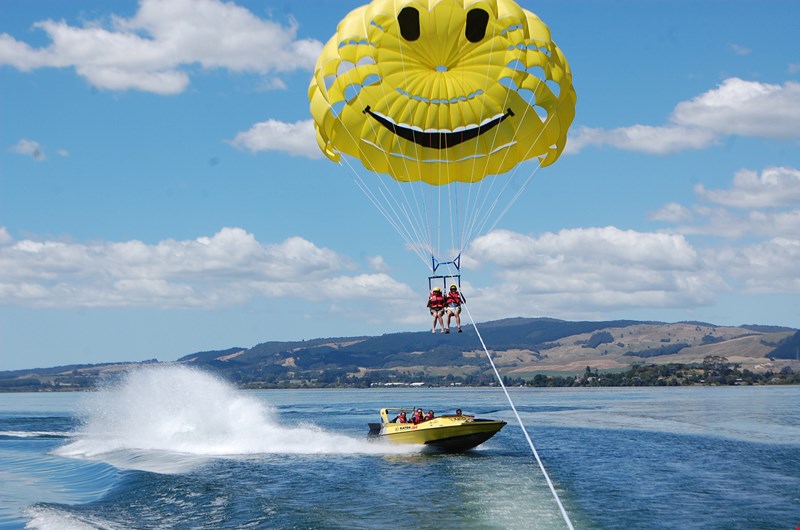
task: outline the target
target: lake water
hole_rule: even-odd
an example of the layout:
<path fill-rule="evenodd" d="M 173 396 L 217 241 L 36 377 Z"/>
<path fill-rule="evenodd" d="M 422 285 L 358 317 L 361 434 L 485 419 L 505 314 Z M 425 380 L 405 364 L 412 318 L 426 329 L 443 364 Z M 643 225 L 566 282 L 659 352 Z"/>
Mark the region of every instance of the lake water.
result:
<path fill-rule="evenodd" d="M 0 527 L 49 529 L 234 528 L 332 528 L 511 529 L 566 528 L 565 522 L 501 389 L 441 389 L 240 391 L 204 373 L 172 366 L 133 372 L 114 387 L 83 394 L 0 394 Z M 511 396 L 575 528 L 652 528 L 793 529 L 800 527 L 800 387 L 696 387 L 688 388 L 510 389 Z M 507 427 L 481 447 L 462 455 L 422 454 L 417 450 L 366 441 L 367 421 L 377 421 L 380 406 L 429 407 L 443 414 L 460 407 L 467 413 L 509 421 Z"/>

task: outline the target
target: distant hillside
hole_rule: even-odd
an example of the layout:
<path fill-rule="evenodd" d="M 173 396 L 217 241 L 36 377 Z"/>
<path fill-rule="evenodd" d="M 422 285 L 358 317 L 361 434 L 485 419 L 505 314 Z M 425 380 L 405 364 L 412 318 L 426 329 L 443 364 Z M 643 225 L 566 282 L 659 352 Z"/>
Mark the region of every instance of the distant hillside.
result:
<path fill-rule="evenodd" d="M 721 359 L 750 371 L 764 373 L 785 369 L 800 371 L 800 364 L 793 359 L 800 342 L 800 331 L 788 328 L 752 325 L 728 327 L 699 322 L 664 323 L 625 320 L 596 322 L 586 321 L 567 321 L 545 318 L 512 318 L 478 324 L 481 334 L 502 374 L 512 379 L 529 380 L 540 374 L 576 375 L 584 373 L 587 368 L 612 372 L 627 370 L 634 365 L 652 364 L 661 365 L 673 364 L 702 365 L 708 358 Z M 385 384 L 416 381 L 440 384 L 487 384 L 495 380 L 473 328 L 464 327 L 464 333 L 432 334 L 426 331 L 397 333 L 374 336 L 323 338 L 301 341 L 265 342 L 250 348 L 236 347 L 218 351 L 204 351 L 181 357 L 174 362 L 213 371 L 243 387 L 275 387 Z M 0 390 L 82 389 L 92 386 L 99 379 L 144 363 L 109 363 L 101 365 L 73 365 L 51 368 L 0 372 Z"/>
<path fill-rule="evenodd" d="M 790 359 L 798 360 L 800 357 L 800 331 L 783 340 L 768 356 L 775 359 Z"/>

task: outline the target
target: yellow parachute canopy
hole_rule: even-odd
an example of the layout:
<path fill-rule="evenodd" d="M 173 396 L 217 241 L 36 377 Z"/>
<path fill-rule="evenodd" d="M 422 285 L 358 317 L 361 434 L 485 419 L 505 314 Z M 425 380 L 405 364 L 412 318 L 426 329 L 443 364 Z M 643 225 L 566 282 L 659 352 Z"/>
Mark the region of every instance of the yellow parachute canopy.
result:
<path fill-rule="evenodd" d="M 526 159 L 538 158 L 542 167 L 551 164 L 561 155 L 575 112 L 576 99 L 570 68 L 560 49 L 551 41 L 549 28 L 535 15 L 510 0 L 375 0 L 345 16 L 319 57 L 308 92 L 319 146 L 330 160 L 338 161 L 342 153 L 359 159 L 368 170 L 387 174 L 399 181 L 421 181 L 434 185 L 477 182 L 489 175 L 504 174 Z"/>

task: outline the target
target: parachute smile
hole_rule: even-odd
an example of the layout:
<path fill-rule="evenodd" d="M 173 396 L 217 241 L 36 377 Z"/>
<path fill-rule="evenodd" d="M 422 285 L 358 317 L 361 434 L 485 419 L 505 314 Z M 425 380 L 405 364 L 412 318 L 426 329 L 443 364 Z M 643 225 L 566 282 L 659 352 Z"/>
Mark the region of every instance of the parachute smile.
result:
<path fill-rule="evenodd" d="M 446 164 L 452 162 L 459 163 L 474 159 L 479 159 L 488 157 L 517 144 L 517 142 L 513 141 L 496 147 L 488 153 L 476 153 L 472 155 L 453 160 L 441 159 L 419 159 L 403 153 L 391 152 L 385 150 L 375 143 L 362 138 L 361 142 L 367 144 L 392 157 L 411 161 L 415 163 L 424 164 Z M 403 180 L 398 177 L 394 177 L 399 180 Z"/>
<path fill-rule="evenodd" d="M 473 139 L 490 130 L 509 117 L 515 115 L 509 107 L 506 112 L 485 120 L 480 124 L 457 128 L 453 130 L 423 130 L 419 127 L 397 124 L 390 118 L 371 110 L 368 105 L 363 112 L 369 115 L 386 128 L 402 138 L 415 143 L 423 147 L 438 149 L 446 149 Z"/>

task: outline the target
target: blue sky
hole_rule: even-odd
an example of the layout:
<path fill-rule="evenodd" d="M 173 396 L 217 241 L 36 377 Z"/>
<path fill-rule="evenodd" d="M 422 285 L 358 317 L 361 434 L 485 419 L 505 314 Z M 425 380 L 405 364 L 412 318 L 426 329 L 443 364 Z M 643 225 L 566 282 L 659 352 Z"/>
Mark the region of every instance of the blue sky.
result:
<path fill-rule="evenodd" d="M 429 271 L 357 188 L 352 172 L 321 157 L 314 140 L 306 92 L 317 53 L 346 13 L 363 2 L 342 0 L 244 1 L 2 1 L 0 13 L 0 369 L 153 358 L 168 360 L 193 352 L 262 342 L 427 329 L 430 323 L 424 307 Z M 552 166 L 541 169 L 495 228 L 475 239 L 464 255 L 463 288 L 476 322 L 512 316 L 588 319 L 701 320 L 719 324 L 757 323 L 800 327 L 800 51 L 794 38 L 800 7 L 795 1 L 562 1 L 520 2 L 544 20 L 572 68 L 579 103 L 565 154 Z"/>

